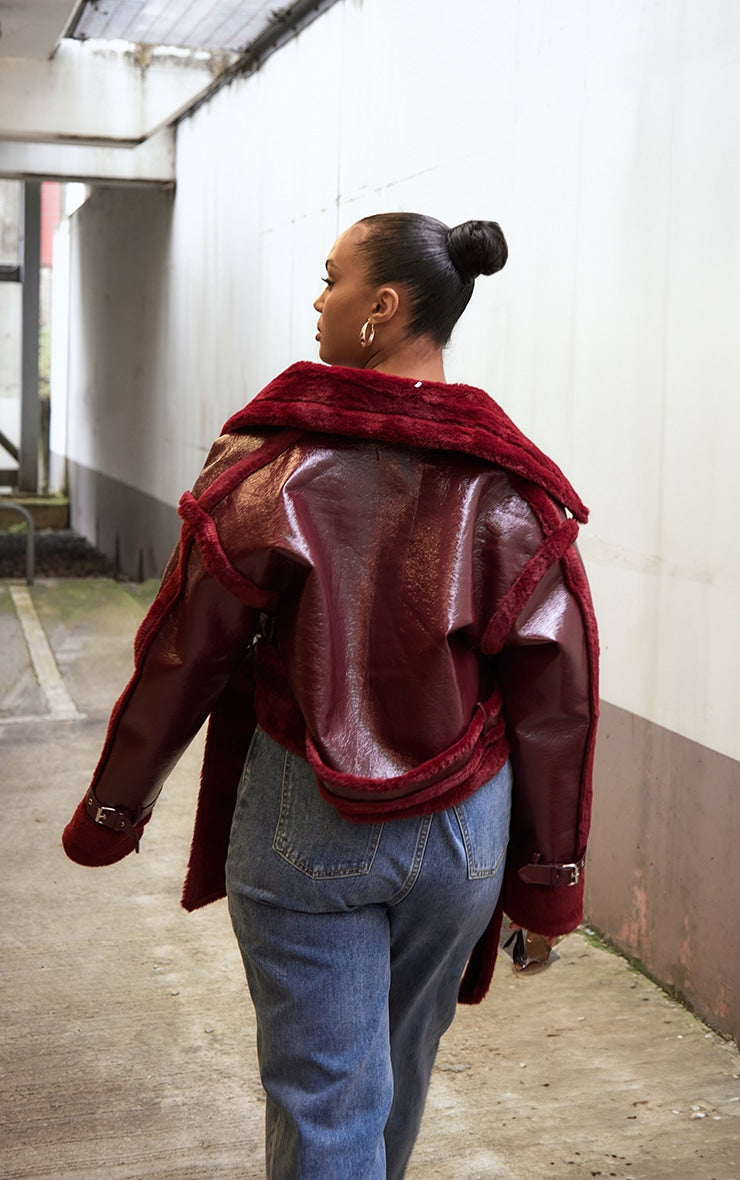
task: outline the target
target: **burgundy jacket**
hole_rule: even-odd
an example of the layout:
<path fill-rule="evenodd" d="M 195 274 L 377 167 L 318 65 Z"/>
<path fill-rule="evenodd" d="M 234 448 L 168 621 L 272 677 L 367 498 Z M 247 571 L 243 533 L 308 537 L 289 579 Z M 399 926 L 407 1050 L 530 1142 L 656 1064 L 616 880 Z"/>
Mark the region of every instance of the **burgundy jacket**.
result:
<path fill-rule="evenodd" d="M 412 816 L 448 807 L 475 791 L 511 757 L 514 774 L 513 811 L 504 887 L 499 909 L 470 962 L 459 998 L 469 1002 L 482 998 L 490 982 L 502 909 L 527 929 L 555 936 L 581 921 L 597 702 L 597 635 L 587 583 L 574 543 L 587 511 L 558 468 L 532 445 L 483 391 L 466 386 L 416 382 L 372 371 L 299 363 L 286 370 L 226 423 L 193 490 L 181 497 L 182 535 L 135 643 L 135 673 L 113 711 L 103 751 L 84 805 L 64 834 L 67 852 L 82 863 L 101 863 L 89 843 L 103 836 L 86 817 L 122 831 L 103 835 L 128 850 L 146 821 L 168 772 L 210 714 L 196 825 L 182 904 L 190 910 L 224 895 L 224 865 L 237 784 L 256 723 L 285 747 L 310 760 L 321 793 L 346 817 L 357 822 Z"/>

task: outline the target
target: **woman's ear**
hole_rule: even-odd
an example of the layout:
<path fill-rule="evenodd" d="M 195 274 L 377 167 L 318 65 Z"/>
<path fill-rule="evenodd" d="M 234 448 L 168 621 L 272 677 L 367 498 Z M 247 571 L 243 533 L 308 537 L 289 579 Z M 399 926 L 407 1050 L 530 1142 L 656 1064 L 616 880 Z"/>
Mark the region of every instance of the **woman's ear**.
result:
<path fill-rule="evenodd" d="M 379 324 L 388 323 L 398 312 L 401 302 L 398 290 L 390 286 L 385 286 L 377 290 L 372 310 L 372 316 L 374 323 Z"/>

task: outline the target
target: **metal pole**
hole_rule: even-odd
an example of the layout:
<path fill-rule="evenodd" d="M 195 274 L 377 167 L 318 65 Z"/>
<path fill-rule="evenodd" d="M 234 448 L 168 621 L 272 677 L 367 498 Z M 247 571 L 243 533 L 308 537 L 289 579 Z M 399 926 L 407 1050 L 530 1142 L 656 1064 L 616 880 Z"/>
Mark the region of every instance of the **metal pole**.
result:
<path fill-rule="evenodd" d="M 38 376 L 40 293 L 40 182 L 25 182 L 23 186 L 23 210 L 21 222 L 22 332 L 21 420 L 19 466 L 19 490 L 35 494 L 38 489 L 39 403 Z"/>

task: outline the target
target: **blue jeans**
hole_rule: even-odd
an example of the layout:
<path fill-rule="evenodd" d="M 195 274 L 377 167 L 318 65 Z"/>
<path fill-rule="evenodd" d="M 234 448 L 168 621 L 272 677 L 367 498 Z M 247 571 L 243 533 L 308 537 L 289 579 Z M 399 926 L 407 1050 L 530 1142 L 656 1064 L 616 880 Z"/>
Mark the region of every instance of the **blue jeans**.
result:
<path fill-rule="evenodd" d="M 233 823 L 227 867 L 229 907 L 256 1013 L 260 1071 L 266 1094 L 266 1171 L 271 1180 L 401 1180 L 416 1138 L 439 1040 L 454 1017 L 458 987 L 468 956 L 490 920 L 500 892 L 509 824 L 511 773 L 508 765 L 469 799 L 448 810 L 419 818 L 360 825 L 345 820 L 319 795 L 311 767 L 257 729 L 245 766 Z"/>

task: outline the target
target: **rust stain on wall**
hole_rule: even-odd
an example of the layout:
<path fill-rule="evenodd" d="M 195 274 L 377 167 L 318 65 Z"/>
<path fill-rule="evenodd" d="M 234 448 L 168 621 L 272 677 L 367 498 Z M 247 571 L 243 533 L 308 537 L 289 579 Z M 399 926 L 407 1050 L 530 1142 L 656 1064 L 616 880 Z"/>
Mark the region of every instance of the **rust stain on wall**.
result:
<path fill-rule="evenodd" d="M 632 954 L 641 958 L 648 944 L 648 900 L 643 871 L 637 868 L 632 883 L 632 902 L 629 913 L 625 917 L 624 921 L 618 932 L 618 939 L 619 943 L 630 950 Z"/>
<path fill-rule="evenodd" d="M 736 851 L 736 837 L 740 827 L 740 763 L 603 701 L 601 729 L 596 758 L 593 823 L 587 875 L 586 912 L 589 922 L 627 955 L 638 960 L 651 976 L 679 995 L 712 1026 L 736 1039 L 740 1036 L 740 944 L 737 937 L 736 900 L 740 893 L 740 860 Z"/>

